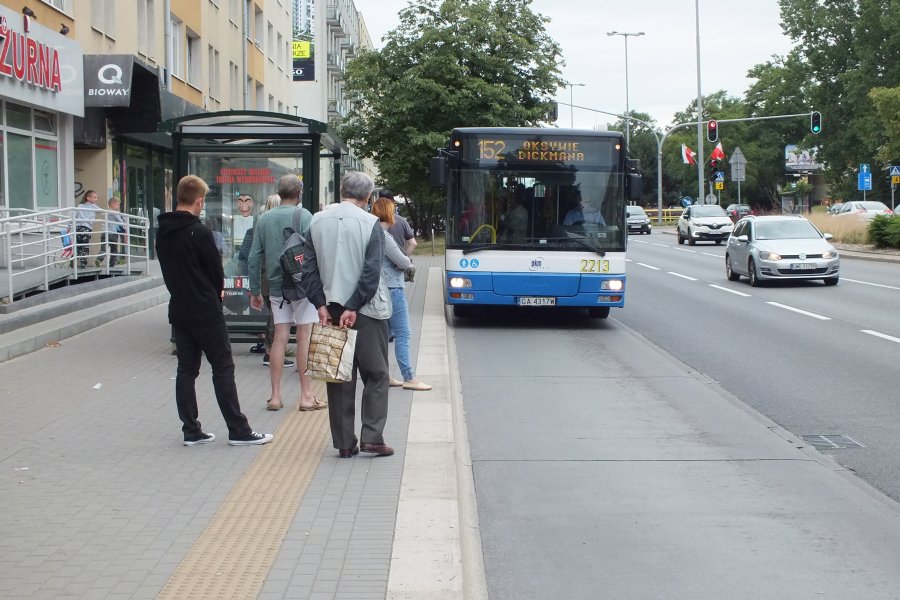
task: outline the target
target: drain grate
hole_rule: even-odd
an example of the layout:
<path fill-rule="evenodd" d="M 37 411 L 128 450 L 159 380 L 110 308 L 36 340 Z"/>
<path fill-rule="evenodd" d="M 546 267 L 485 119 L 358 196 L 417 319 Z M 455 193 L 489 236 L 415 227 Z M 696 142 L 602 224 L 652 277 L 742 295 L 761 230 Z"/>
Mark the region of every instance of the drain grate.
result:
<path fill-rule="evenodd" d="M 866 446 L 849 436 L 844 434 L 836 434 L 834 435 L 804 435 L 800 437 L 810 445 L 817 449 L 822 450 L 854 448 L 865 448 Z"/>

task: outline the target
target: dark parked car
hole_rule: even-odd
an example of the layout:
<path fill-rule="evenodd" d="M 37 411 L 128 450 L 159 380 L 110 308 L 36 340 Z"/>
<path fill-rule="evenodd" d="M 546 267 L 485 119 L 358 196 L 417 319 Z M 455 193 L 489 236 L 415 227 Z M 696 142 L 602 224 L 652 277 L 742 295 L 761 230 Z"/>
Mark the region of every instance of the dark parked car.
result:
<path fill-rule="evenodd" d="M 741 218 L 748 215 L 755 214 L 752 210 L 749 205 L 743 204 L 738 204 L 731 204 L 726 207 L 725 211 L 728 216 L 733 222 L 737 222 Z"/>

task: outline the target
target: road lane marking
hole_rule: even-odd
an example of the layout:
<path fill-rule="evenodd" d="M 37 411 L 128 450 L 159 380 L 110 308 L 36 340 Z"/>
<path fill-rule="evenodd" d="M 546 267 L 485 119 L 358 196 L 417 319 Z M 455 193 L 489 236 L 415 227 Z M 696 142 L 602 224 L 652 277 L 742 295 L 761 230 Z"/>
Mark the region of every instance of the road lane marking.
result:
<path fill-rule="evenodd" d="M 715 254 L 706 252 L 702 252 L 701 254 L 719 259 L 724 259 L 724 256 L 722 255 Z"/>
<path fill-rule="evenodd" d="M 651 245 L 655 245 L 654 246 L 667 248 L 670 247 L 670 246 L 666 244 L 656 243 L 651 243 Z"/>
<path fill-rule="evenodd" d="M 685 279 L 692 281 L 697 281 L 697 278 L 692 277 L 678 273 L 669 271 L 668 274 Z"/>
<path fill-rule="evenodd" d="M 658 267 L 652 266 L 644 263 L 638 262 L 637 264 L 646 268 L 654 270 L 660 270 Z"/>
<path fill-rule="evenodd" d="M 696 250 L 692 250 L 675 246 L 674 249 L 679 251 L 691 253 L 697 253 L 697 251 Z"/>
<path fill-rule="evenodd" d="M 895 290 L 900 290 L 900 287 L 894 286 L 863 281 L 843 277 L 842 281 L 846 282 L 850 282 L 877 287 Z"/>
<path fill-rule="evenodd" d="M 751 297 L 751 295 L 746 293 L 740 292 L 736 290 L 713 284 L 709 284 L 709 287 L 711 287 L 727 292 L 744 297 Z"/>
<path fill-rule="evenodd" d="M 870 335 L 900 344 L 900 338 L 895 337 L 871 330 L 861 330 L 861 332 Z"/>
<path fill-rule="evenodd" d="M 821 315 L 786 305 L 775 302 L 767 302 L 767 304 L 788 310 L 794 312 L 815 318 L 821 320 L 831 320 L 831 318 L 826 316 Z"/>

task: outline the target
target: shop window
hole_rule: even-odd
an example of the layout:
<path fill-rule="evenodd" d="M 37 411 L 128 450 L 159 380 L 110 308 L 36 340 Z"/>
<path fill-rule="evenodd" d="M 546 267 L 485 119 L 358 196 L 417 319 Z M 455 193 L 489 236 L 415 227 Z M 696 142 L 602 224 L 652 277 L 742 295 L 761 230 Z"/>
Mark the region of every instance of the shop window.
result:
<path fill-rule="evenodd" d="M 7 126 L 29 131 L 32 129 L 31 116 L 31 109 L 27 107 L 9 102 L 6 105 L 6 122 Z"/>
<path fill-rule="evenodd" d="M 57 135 L 56 119 L 56 115 L 48 112 L 36 109 L 34 112 L 34 127 L 35 131 L 46 133 L 53 135 Z"/>
<path fill-rule="evenodd" d="M 40 208 L 54 208 L 59 206 L 58 145 L 56 141 L 36 138 L 34 142 L 34 151 L 36 175 L 35 180 L 36 206 Z"/>
<path fill-rule="evenodd" d="M 33 185 L 32 137 L 13 133 L 7 133 L 8 149 L 8 162 L 9 208 L 34 209 Z"/>

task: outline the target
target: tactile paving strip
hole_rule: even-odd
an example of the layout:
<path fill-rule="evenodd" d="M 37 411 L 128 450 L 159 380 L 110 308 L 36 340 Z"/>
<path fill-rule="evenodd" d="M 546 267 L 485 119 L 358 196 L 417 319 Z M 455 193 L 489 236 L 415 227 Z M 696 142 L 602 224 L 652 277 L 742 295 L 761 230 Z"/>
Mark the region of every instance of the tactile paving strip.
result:
<path fill-rule="evenodd" d="M 242 599 L 257 597 L 315 470 L 318 466 L 330 434 L 328 426 L 328 410 L 301 412 L 294 407 L 284 409 L 290 413 L 276 430 L 274 442 L 260 449 L 258 457 L 225 499 L 222 505 L 175 571 L 159 595 L 160 600 L 181 600 L 188 598 Z M 324 384 L 315 381 L 315 395 L 319 398 L 326 397 Z"/>

